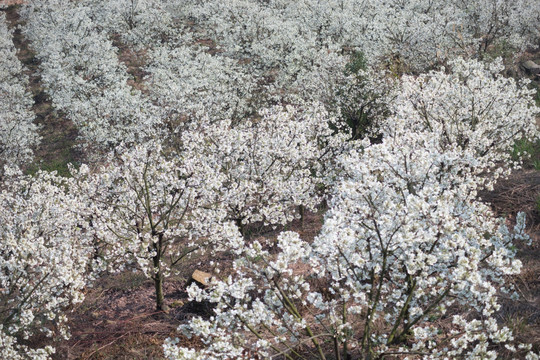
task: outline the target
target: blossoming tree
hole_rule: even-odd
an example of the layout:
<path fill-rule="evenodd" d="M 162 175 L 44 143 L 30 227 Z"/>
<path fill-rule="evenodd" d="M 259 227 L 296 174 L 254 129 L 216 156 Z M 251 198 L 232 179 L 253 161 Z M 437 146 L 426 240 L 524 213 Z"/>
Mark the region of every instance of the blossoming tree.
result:
<path fill-rule="evenodd" d="M 114 155 L 110 155 L 110 164 L 92 172 L 85 166 L 74 173 L 77 184 L 74 191 L 82 196 L 80 201 L 86 205 L 83 214 L 92 221 L 92 232 L 97 240 L 98 256 L 104 269 L 114 272 L 123 270 L 133 265 L 154 281 L 156 293 L 156 306 L 158 310 L 166 309 L 164 305 L 163 280 L 171 274 L 171 269 L 190 253 L 199 249 L 200 243 L 194 242 L 200 237 L 209 236 L 211 230 L 216 231 L 217 226 L 216 222 L 220 220 L 220 213 L 215 204 L 218 200 L 217 193 L 221 185 L 220 175 L 193 153 L 169 153 L 156 142 L 151 142 L 128 149 L 121 147 L 116 149 Z"/>
<path fill-rule="evenodd" d="M 33 177 L 23 175 L 17 170 L 9 169 L 1 184 L 0 201 L 0 341 L 0 357 L 7 359 L 47 359 L 54 350 L 52 346 L 36 349 L 17 343 L 22 339 L 28 339 L 41 332 L 50 337 L 69 338 L 66 313 L 73 304 L 80 303 L 84 297 L 84 289 L 90 279 L 87 275 L 92 257 L 92 244 L 85 221 L 78 215 L 81 204 L 77 195 L 66 192 L 69 185 L 66 179 L 42 171 Z"/>
<path fill-rule="evenodd" d="M 222 174 L 224 182 L 221 188 L 221 202 L 227 214 L 228 219 L 234 221 L 242 228 L 247 224 L 258 222 L 275 225 L 279 224 L 284 225 L 299 216 L 295 209 L 299 206 L 313 210 L 322 200 L 318 186 L 324 183 L 332 174 L 332 159 L 346 146 L 344 134 L 334 134 L 329 125 L 331 121 L 337 121 L 319 104 L 313 104 L 312 107 L 300 108 L 290 106 L 286 107 L 274 107 L 260 112 L 260 118 L 252 121 L 243 121 L 233 125 L 229 120 L 195 123 L 189 131 L 185 132 L 182 141 L 190 146 L 194 153 L 200 154 Z"/>
<path fill-rule="evenodd" d="M 116 48 L 91 17 L 91 12 L 85 4 L 58 0 L 30 1 L 24 5 L 22 15 L 26 22 L 23 31 L 41 62 L 42 80 L 56 110 L 62 111 L 72 120 L 79 129 L 81 137 L 90 148 L 106 150 L 121 143 L 135 143 L 151 137 L 158 131 L 160 122 L 159 110 L 137 90 L 128 85 L 128 76 L 125 66 L 119 62 Z"/>
<path fill-rule="evenodd" d="M 456 59 L 450 63 L 449 71 L 441 70 L 416 77 L 408 76 L 403 78 L 398 95 L 391 105 L 393 115 L 383 119 L 376 126 L 383 136 L 399 138 L 411 132 L 428 132 L 438 139 L 436 150 L 441 153 L 460 152 L 462 159 L 469 159 L 470 165 L 462 177 L 472 174 L 483 174 L 484 185 L 491 186 L 498 176 L 508 172 L 512 165 L 511 150 L 516 140 L 521 139 L 535 141 L 539 135 L 536 125 L 536 117 L 540 112 L 533 99 L 534 90 L 527 89 L 528 80 L 519 81 L 505 77 L 501 73 L 504 68 L 500 60 L 487 64 L 474 60 Z M 447 170 L 455 176 L 466 168 Z"/>
<path fill-rule="evenodd" d="M 280 234 L 277 252 L 268 250 L 268 244 L 232 242 L 241 245 L 233 251 L 241 255 L 235 263 L 235 274 L 215 281 L 208 292 L 195 287 L 189 288 L 192 300 L 216 302 L 215 314 L 208 320 L 197 318 L 183 329 L 188 333 L 202 337 L 208 346 L 199 351 L 175 346 L 175 339 L 165 344 L 165 352 L 169 359 L 232 359 L 249 354 L 253 356 L 317 359 L 358 357 L 368 359 L 397 354 L 433 358 L 468 356 L 495 359 L 497 354 L 492 345 L 512 341 L 511 330 L 498 325 L 493 315 L 499 308 L 497 297 L 498 290 L 504 291 L 504 276 L 519 273 L 521 263 L 514 258 L 513 240 L 524 239 L 524 217 L 520 215 L 514 232 L 510 232 L 502 220 L 495 219 L 487 206 L 474 200 L 470 187 L 448 188 L 440 181 L 440 171 L 444 171 L 446 155 L 435 152 L 426 139 L 425 148 L 404 146 L 402 141 L 391 139 L 343 157 L 344 167 L 348 175 L 337 185 L 321 233 L 312 244 L 301 240 L 297 234 L 289 232 Z M 445 317 L 452 319 L 452 331 L 441 331 L 438 320 Z M 453 310 L 459 304 L 460 312 Z"/>

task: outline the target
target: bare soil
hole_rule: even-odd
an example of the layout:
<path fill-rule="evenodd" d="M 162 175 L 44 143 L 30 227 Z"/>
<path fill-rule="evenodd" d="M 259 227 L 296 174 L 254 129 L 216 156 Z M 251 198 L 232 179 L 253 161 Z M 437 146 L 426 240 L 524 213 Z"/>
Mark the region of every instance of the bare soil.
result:
<path fill-rule="evenodd" d="M 196 269 L 211 273 L 218 267 L 222 276 L 230 273 L 232 258 L 225 254 L 218 258 L 207 255 L 200 255 L 189 258 L 180 265 L 179 274 L 167 280 L 164 285 L 165 300 L 171 310 L 167 313 L 155 310 L 155 298 L 153 282 L 139 272 L 126 272 L 101 278 L 86 294 L 84 302 L 76 307 L 69 316 L 72 337 L 67 341 L 56 343 L 57 353 L 54 358 L 60 360 L 83 359 L 87 360 L 108 359 L 162 359 L 162 343 L 168 337 L 179 337 L 181 345 L 190 346 L 202 346 L 198 339 L 188 339 L 177 331 L 178 326 L 186 323 L 195 316 L 209 317 L 213 308 L 208 304 L 189 302 L 187 294 L 185 290 L 191 275 Z M 288 230 L 297 231 L 304 240 L 312 241 L 322 225 L 322 213 L 307 213 L 304 222 L 304 228 L 299 220 L 292 223 Z M 251 235 L 253 239 L 274 239 L 282 228 Z M 210 259 L 219 264 L 214 268 L 209 268 Z"/>
<path fill-rule="evenodd" d="M 516 244 L 517 250 L 517 258 L 522 261 L 523 267 L 520 275 L 508 279 L 515 287 L 520 297 L 517 301 L 506 298 L 501 299 L 502 307 L 498 314 L 498 321 L 512 329 L 517 340 L 524 343 L 531 343 L 536 351 L 540 351 L 540 170 L 524 169 L 513 173 L 510 177 L 499 181 L 492 192 L 485 192 L 480 195 L 483 200 L 491 204 L 497 215 L 504 217 L 512 224 L 518 212 L 525 212 L 527 220 L 527 231 L 531 239 L 530 245 L 524 242 Z"/>

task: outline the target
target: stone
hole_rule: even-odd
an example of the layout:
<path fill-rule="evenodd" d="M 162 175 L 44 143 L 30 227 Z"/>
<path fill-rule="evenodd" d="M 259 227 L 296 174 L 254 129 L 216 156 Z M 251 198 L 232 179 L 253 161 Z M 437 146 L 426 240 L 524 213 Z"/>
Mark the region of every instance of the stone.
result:
<path fill-rule="evenodd" d="M 540 72 L 540 65 L 536 64 L 535 62 L 531 60 L 528 60 L 523 63 L 522 62 L 522 67 L 526 70 L 533 74 L 539 74 Z"/>
<path fill-rule="evenodd" d="M 174 301 L 170 304 L 171 309 L 172 308 L 176 308 L 181 307 L 185 305 L 184 301 L 180 300 L 176 300 Z"/>
<path fill-rule="evenodd" d="M 194 282 L 201 286 L 205 287 L 208 286 L 209 281 L 212 276 L 211 274 L 199 270 L 195 270 L 192 275 L 190 281 L 190 283 Z"/>

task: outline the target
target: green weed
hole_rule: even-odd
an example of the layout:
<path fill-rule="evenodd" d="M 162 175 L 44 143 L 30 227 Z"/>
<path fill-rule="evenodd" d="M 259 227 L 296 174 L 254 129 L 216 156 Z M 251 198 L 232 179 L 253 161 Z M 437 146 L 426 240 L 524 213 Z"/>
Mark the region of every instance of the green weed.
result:
<path fill-rule="evenodd" d="M 69 170 L 69 164 L 73 165 L 76 169 L 80 164 L 76 160 L 70 148 L 64 148 L 57 155 L 52 158 L 48 159 L 42 159 L 31 164 L 27 168 L 25 172 L 29 175 L 34 175 L 40 170 L 51 172 L 56 171 L 58 176 L 67 177 L 71 177 L 71 174 Z"/>
<path fill-rule="evenodd" d="M 534 142 L 527 139 L 521 139 L 516 141 L 510 155 L 511 155 L 512 160 L 516 161 L 523 158 L 524 168 L 533 168 L 540 171 L 540 141 L 536 141 Z"/>

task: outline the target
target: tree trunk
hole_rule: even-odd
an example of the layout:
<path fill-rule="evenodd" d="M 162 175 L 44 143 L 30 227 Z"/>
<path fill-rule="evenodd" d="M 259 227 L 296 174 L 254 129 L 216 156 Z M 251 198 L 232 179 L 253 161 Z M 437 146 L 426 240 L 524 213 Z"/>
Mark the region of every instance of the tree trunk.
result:
<path fill-rule="evenodd" d="M 245 225 L 244 225 L 242 221 L 243 219 L 241 218 L 239 218 L 235 220 L 235 222 L 238 228 L 240 233 L 241 233 L 242 237 L 245 237 L 246 233 Z"/>
<path fill-rule="evenodd" d="M 300 204 L 299 209 L 301 224 L 301 229 L 304 230 L 305 220 L 305 208 L 302 204 L 301 206 Z"/>
<path fill-rule="evenodd" d="M 164 305 L 163 284 L 163 276 L 160 270 L 156 273 L 154 277 L 154 281 L 156 297 L 156 309 L 159 311 L 165 311 L 166 309 Z"/>
<path fill-rule="evenodd" d="M 153 278 L 155 287 L 156 301 L 156 309 L 159 311 L 165 311 L 167 310 L 164 305 L 163 284 L 163 274 L 161 270 L 160 257 L 160 251 L 157 251 L 157 255 L 153 257 L 153 263 L 155 271 Z"/>

